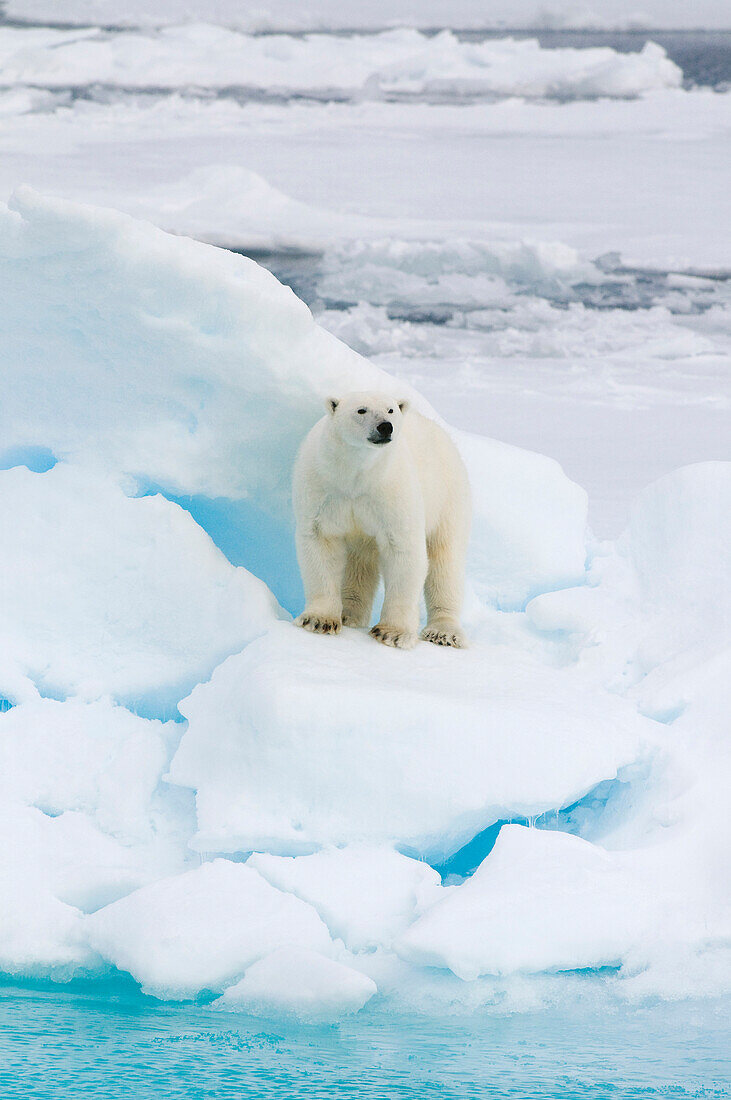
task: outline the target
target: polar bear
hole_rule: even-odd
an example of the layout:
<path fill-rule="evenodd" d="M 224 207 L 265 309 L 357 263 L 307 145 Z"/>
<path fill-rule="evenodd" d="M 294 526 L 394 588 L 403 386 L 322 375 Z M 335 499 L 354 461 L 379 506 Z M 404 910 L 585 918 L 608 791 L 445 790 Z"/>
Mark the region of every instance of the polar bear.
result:
<path fill-rule="evenodd" d="M 467 644 L 459 619 L 463 596 L 465 560 L 471 517 L 470 491 L 466 470 L 453 443 L 439 425 L 383 393 L 361 392 L 327 400 L 327 414 L 315 424 L 301 445 L 295 464 L 293 485 L 297 554 L 305 591 L 305 609 L 295 623 L 316 633 L 339 633 L 341 626 L 368 627 L 379 574 L 384 575 L 385 595 L 380 620 L 370 633 L 385 645 L 408 649 L 418 640 L 420 595 L 424 589 L 428 622 L 420 637 L 436 644 L 461 648 Z"/>

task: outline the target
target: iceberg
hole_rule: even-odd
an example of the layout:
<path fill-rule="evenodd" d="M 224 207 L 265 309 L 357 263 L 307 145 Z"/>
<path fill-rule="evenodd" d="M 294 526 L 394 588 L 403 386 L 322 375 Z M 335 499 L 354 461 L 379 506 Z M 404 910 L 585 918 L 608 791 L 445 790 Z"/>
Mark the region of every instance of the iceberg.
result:
<path fill-rule="evenodd" d="M 356 629 L 321 638 L 293 629 L 287 612 L 298 611 L 288 482 L 297 445 L 331 393 L 378 387 L 405 394 L 426 416 L 436 415 L 424 399 L 319 327 L 303 302 L 253 261 L 116 214 L 50 199 L 23 188 L 0 213 L 0 265 L 6 297 L 0 349 L 5 374 L 0 462 L 2 614 L 0 621 L 0 970 L 16 976 L 62 979 L 122 970 L 153 997 L 214 1003 L 218 1009 L 328 1023 L 377 1003 L 445 1007 L 466 1012 L 490 999 L 498 982 L 528 982 L 569 970 L 597 971 L 618 997 L 676 996 L 727 989 L 731 914 L 725 851 L 727 794 L 729 463 L 706 463 L 682 469 L 645 489 L 623 537 L 610 545 L 586 536 L 587 495 L 550 458 L 454 430 L 472 482 L 475 510 L 465 622 L 472 644 L 464 653 L 422 645 L 405 654 L 384 649 Z M 579 278 L 576 254 L 520 249 L 475 252 L 474 261 L 502 277 L 499 264 Z M 414 246 L 407 260 L 428 281 L 431 249 Z M 460 259 L 441 252 L 437 277 L 452 278 Z M 375 261 L 388 269 L 390 250 L 373 244 Z"/>

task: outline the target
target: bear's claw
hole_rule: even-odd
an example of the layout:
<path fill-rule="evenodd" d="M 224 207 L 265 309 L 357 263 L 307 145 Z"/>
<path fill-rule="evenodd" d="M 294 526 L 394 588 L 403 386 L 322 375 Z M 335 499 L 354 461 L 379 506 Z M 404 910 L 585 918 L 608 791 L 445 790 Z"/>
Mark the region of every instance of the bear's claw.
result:
<path fill-rule="evenodd" d="M 371 636 L 386 645 L 393 647 L 405 649 L 411 649 L 416 643 L 417 639 L 416 635 L 408 631 L 396 628 L 382 627 L 380 624 L 373 627 L 370 631 Z"/>
<path fill-rule="evenodd" d="M 421 639 L 437 645 L 458 648 L 467 648 L 467 643 L 466 638 L 459 630 L 451 629 L 441 629 L 437 627 L 427 627 L 421 633 Z"/>
<path fill-rule="evenodd" d="M 341 628 L 341 624 L 339 620 L 332 618 L 324 618 L 304 613 L 295 620 L 295 624 L 313 633 L 328 634 L 336 634 L 340 632 Z"/>

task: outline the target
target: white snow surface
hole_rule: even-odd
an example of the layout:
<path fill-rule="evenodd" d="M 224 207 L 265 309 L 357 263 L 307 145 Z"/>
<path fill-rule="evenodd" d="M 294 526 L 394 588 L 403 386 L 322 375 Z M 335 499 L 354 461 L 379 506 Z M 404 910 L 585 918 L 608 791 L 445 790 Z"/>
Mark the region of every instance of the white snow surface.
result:
<path fill-rule="evenodd" d="M 22 466 L 0 472 L 0 509 L 14 521 L 3 524 L 0 536 L 0 597 L 3 606 L 0 646 L 46 694 L 92 698 L 107 694 L 124 701 L 171 709 L 189 685 L 208 675 L 224 655 L 242 647 L 276 620 L 278 608 L 266 586 L 242 569 L 234 569 L 185 511 L 159 496 L 132 499 L 114 481 L 96 473 L 60 463 L 44 474 L 34 473 Z"/>
<path fill-rule="evenodd" d="M 395 842 L 428 858 L 447 857 L 483 828 L 512 815 L 535 815 L 570 803 L 651 750 L 653 731 L 622 700 L 593 694 L 571 669 L 553 669 L 492 641 L 489 624 L 468 651 L 442 654 L 438 647 L 421 646 L 405 661 L 393 661 L 390 653 L 356 630 L 328 639 L 296 632 L 284 624 L 219 666 L 208 684 L 201 685 L 179 706 L 189 723 L 170 768 L 170 779 L 196 789 L 198 832 L 192 844 L 199 850 L 225 852 L 266 848 L 286 854 L 304 853 L 324 844 Z"/>
<path fill-rule="evenodd" d="M 350 967 L 316 952 L 301 948 L 280 948 L 250 966 L 241 980 L 228 988 L 215 1003 L 217 1007 L 268 1017 L 292 1017 L 299 1023 L 332 1023 L 351 1013 L 358 1012 L 378 990 L 371 978 Z"/>
<path fill-rule="evenodd" d="M 86 814 L 100 829 L 122 840 L 145 840 L 155 830 L 155 814 L 152 801 L 169 756 L 169 744 L 177 739 L 176 724 L 146 720 L 104 698 L 90 703 L 75 699 L 61 701 L 35 697 L 0 715 L 0 789 L 4 800 L 17 799 L 54 817 L 69 812 Z"/>
<path fill-rule="evenodd" d="M 545 50 L 534 40 L 502 39 L 478 43 L 461 41 L 448 29 L 433 37 L 405 28 L 367 36 L 249 36 L 221 27 L 203 23 L 166 28 L 153 35 L 132 33 L 107 36 L 87 31 L 31 31 L 0 26 L 1 82 L 59 89 L 94 83 L 123 88 L 177 88 L 186 83 L 201 88 L 232 88 L 259 89 L 271 95 L 278 92 L 377 97 L 386 94 L 413 95 L 419 93 L 545 96 L 629 96 L 682 83 L 682 72 L 655 43 L 648 42 L 639 53 L 622 54 L 609 48 Z"/>
<path fill-rule="evenodd" d="M 408 858 L 388 846 L 377 847 L 360 844 L 353 844 L 343 848 L 325 848 L 313 854 L 296 858 L 278 856 L 262 852 L 254 853 L 247 862 L 275 887 L 292 893 L 313 905 L 325 922 L 333 936 L 342 940 L 351 951 L 359 951 L 391 946 L 394 939 L 411 924 L 417 915 L 435 901 L 442 892 L 439 875 L 428 864 Z"/>
<path fill-rule="evenodd" d="M 88 938 L 98 953 L 119 968 L 128 970 L 148 993 L 170 999 L 188 999 L 203 991 L 221 991 L 240 977 L 252 963 L 281 947 L 307 948 L 327 954 L 333 947 L 327 929 L 312 907 L 294 897 L 274 889 L 250 867 L 226 860 L 215 860 L 179 876 L 162 880 L 139 890 L 87 918 Z"/>
<path fill-rule="evenodd" d="M 421 645 L 409 653 L 391 652 L 357 630 L 319 638 L 294 629 L 263 582 L 225 557 L 191 512 L 240 560 L 260 561 L 273 587 L 293 568 L 288 489 L 293 452 L 330 392 L 385 386 L 434 415 L 423 396 L 319 327 L 306 306 L 254 262 L 121 215 L 47 198 L 25 189 L 0 214 L 0 252 L 5 314 L 0 340 L 5 383 L 3 405 L 0 669 L 0 969 L 13 975 L 65 979 L 117 966 L 157 998 L 221 997 L 219 1007 L 321 1022 L 361 1009 L 378 986 L 379 1003 L 474 1007 L 493 1003 L 506 982 L 568 970 L 620 967 L 602 983 L 618 997 L 705 995 L 727 989 L 731 907 L 727 868 L 729 756 L 729 463 L 699 462 L 662 478 L 640 495 L 624 535 L 613 544 L 585 538 L 586 495 L 551 458 L 455 430 L 474 487 L 475 518 L 465 622 L 473 645 L 463 653 Z M 457 304 L 460 265 L 472 270 L 476 314 L 492 300 L 539 325 L 541 340 L 582 340 L 586 306 L 562 311 L 515 288 L 591 285 L 602 269 L 575 250 L 495 237 L 490 245 L 381 244 L 372 233 L 360 248 L 368 263 L 343 265 L 343 288 L 384 287 L 391 297 L 357 316 L 385 326 L 394 295 L 408 308 L 427 285 L 426 305 Z M 679 323 L 670 310 L 593 337 L 633 351 L 638 335 L 660 325 L 659 341 L 712 373 L 720 362 L 726 313 L 716 298 Z M 452 411 L 473 398 L 452 378 Z M 429 339 L 449 340 L 448 325 L 431 325 Z M 443 886 L 426 860 L 450 874 Z"/>
<path fill-rule="evenodd" d="M 450 893 L 407 931 L 397 946 L 408 960 L 424 965 L 449 967 L 458 977 L 469 981 L 481 976 L 615 966 L 661 922 L 665 924 L 674 911 L 667 900 L 657 898 L 655 881 L 641 876 L 625 859 L 569 834 L 528 828 L 520 825 L 505 825 L 491 854 L 462 887 Z"/>

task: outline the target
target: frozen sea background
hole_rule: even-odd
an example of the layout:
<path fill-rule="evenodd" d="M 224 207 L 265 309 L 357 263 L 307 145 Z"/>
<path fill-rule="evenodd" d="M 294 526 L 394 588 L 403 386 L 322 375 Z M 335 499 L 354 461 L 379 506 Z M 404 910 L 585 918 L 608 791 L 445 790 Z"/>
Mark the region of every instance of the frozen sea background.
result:
<path fill-rule="evenodd" d="M 244 26 L 177 31 L 152 27 L 124 29 L 97 4 L 99 28 L 89 27 L 86 6 L 69 4 L 62 20 L 45 4 L 7 3 L 0 31 L 0 198 L 26 183 L 43 192 L 118 210 L 256 259 L 303 297 L 324 327 L 423 394 L 452 425 L 557 458 L 570 478 L 589 490 L 590 526 L 597 539 L 615 539 L 625 527 L 632 502 L 642 487 L 682 465 L 729 458 L 730 267 L 728 225 L 731 33 L 725 31 L 639 32 L 555 28 L 515 34 L 539 40 L 541 54 L 513 46 L 498 78 L 484 79 L 484 61 L 464 53 L 474 45 L 506 49 L 501 33 L 459 23 L 450 38 L 432 33 L 438 22 L 424 22 L 419 40 L 362 23 L 354 52 L 338 61 L 350 28 L 317 23 L 321 38 L 311 57 L 299 52 L 307 26 Z M 194 1003 L 177 1005 L 146 998 L 127 977 L 60 985 L 19 979 L 1 988 L 0 1081 L 6 1096 L 514 1096 L 597 1097 L 730 1095 L 728 999 L 715 996 L 625 1004 L 602 994 L 613 974 L 557 977 L 537 1009 L 514 998 L 505 1007 L 432 1015 L 370 1009 L 332 1029 L 256 1021 Z M 265 578 L 293 611 L 298 594 L 236 554 L 241 522 L 228 498 L 169 489 L 233 560 Z M 47 468 L 55 457 L 22 449 L 5 462 Z M 613 50 L 583 69 L 582 50 Z"/>

